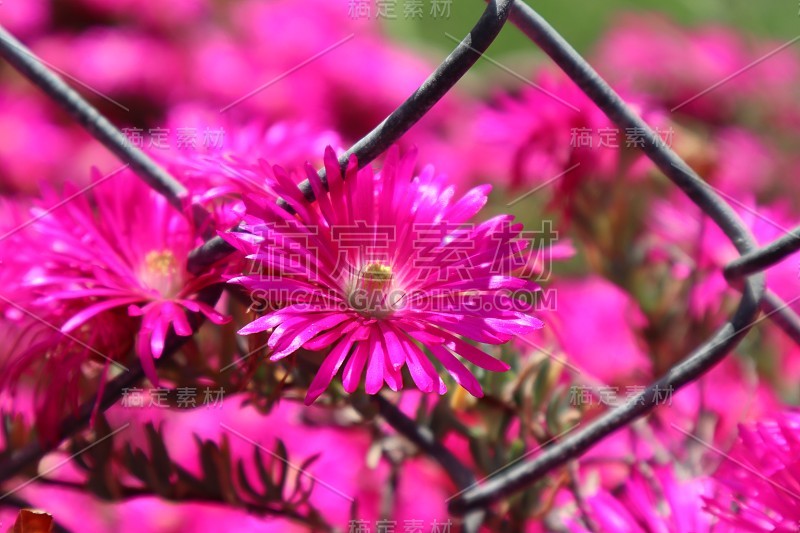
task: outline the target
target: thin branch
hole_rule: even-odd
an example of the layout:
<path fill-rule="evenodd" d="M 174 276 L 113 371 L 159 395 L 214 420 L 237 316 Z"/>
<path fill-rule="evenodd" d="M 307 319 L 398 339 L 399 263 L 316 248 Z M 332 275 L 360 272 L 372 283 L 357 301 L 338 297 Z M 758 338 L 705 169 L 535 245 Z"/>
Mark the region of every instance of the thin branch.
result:
<path fill-rule="evenodd" d="M 393 144 L 426 114 L 455 84 L 474 64 L 497 36 L 508 18 L 512 0 L 491 0 L 478 21 L 469 33 L 454 50 L 422 84 L 418 89 L 381 123 L 344 153 L 338 160 L 343 169 L 347 164 L 351 155 L 355 155 L 360 169 L 366 166 Z M 189 271 L 195 273 L 202 272 L 217 261 L 225 257 L 235 250 L 220 237 L 215 237 L 190 254 Z M 309 182 L 305 180 L 297 186 L 311 202 L 315 198 Z M 319 174 L 324 186 L 327 186 L 325 169 L 320 169 Z M 284 201 L 278 201 L 284 208 L 291 209 Z"/>
<path fill-rule="evenodd" d="M 568 485 L 584 523 L 587 529 L 591 533 L 598 533 L 601 531 L 595 522 L 591 513 L 584 494 L 580 479 L 580 471 L 578 461 L 571 461 L 568 466 Z"/>
<path fill-rule="evenodd" d="M 796 229 L 756 251 L 744 255 L 732 261 L 724 268 L 724 273 L 727 280 L 732 281 L 767 269 L 800 250 L 800 226 Z"/>
<path fill-rule="evenodd" d="M 217 236 L 208 240 L 190 252 L 188 256 L 187 265 L 187 270 L 194 275 L 199 275 L 206 271 L 213 265 L 231 255 L 235 250 L 231 245 L 220 237 Z M 229 231 L 239 231 L 238 226 Z"/>
<path fill-rule="evenodd" d="M 710 339 L 696 349 L 661 378 L 625 404 L 607 412 L 531 460 L 517 464 L 479 487 L 465 492 L 450 503 L 451 513 L 462 514 L 476 508 L 482 508 L 535 482 L 544 475 L 578 457 L 601 440 L 654 409 L 667 390 L 671 393 L 696 380 L 723 359 L 738 343 L 752 326 L 765 290 L 763 274 L 757 274 L 746 280 L 743 289 L 743 296 L 735 313 Z M 736 214 L 681 158 L 657 139 L 657 135 L 553 28 L 531 8 L 519 0 L 515 0 L 510 19 L 557 64 L 618 127 L 643 133 L 645 140 L 643 150 L 659 169 L 686 193 L 723 231 L 742 255 L 752 252 L 757 246 L 753 236 Z"/>
<path fill-rule="evenodd" d="M 430 430 L 419 426 L 392 403 L 383 396 L 379 394 L 374 397 L 380 414 L 389 425 L 440 464 L 457 487 L 462 490 L 475 486 L 477 481 L 472 472 L 440 442 L 436 440 Z M 477 532 L 484 519 L 485 511 L 480 509 L 471 512 L 464 517 L 463 532 Z"/>
<path fill-rule="evenodd" d="M 132 170 L 154 189 L 166 197 L 170 204 L 179 210 L 184 208 L 183 199 L 187 194 L 187 190 L 168 173 L 143 152 L 131 144 L 121 132 L 94 107 L 79 94 L 65 83 L 60 77 L 44 64 L 25 46 L 0 26 L 0 55 L 27 79 L 44 91 L 51 100 L 67 112 L 90 134 L 125 163 L 129 164 Z"/>

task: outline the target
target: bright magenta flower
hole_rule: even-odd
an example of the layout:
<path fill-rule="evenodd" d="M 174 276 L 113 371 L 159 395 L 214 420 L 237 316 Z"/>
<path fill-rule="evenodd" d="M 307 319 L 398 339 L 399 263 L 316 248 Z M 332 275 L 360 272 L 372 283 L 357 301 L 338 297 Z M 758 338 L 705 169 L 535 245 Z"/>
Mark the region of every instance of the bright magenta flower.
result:
<path fill-rule="evenodd" d="M 800 526 L 800 414 L 793 412 L 785 412 L 773 419 L 740 426 L 739 440 L 713 477 L 720 485 L 720 492 L 713 497 L 705 499 L 709 509 L 737 531 L 775 531 L 782 532 L 797 531 Z"/>
<path fill-rule="evenodd" d="M 624 83 L 657 99 L 668 109 L 678 106 L 681 114 L 687 114 L 712 122 L 752 115 L 754 111 L 765 112 L 772 126 L 782 125 L 796 127 L 797 117 L 795 92 L 800 74 L 800 63 L 796 54 L 774 54 L 770 61 L 760 60 L 782 43 L 742 38 L 742 34 L 722 26 L 704 26 L 688 29 L 660 15 L 629 14 L 620 18 L 598 45 L 597 61 L 598 71 L 611 78 L 612 84 Z M 739 73 L 715 88 L 714 98 L 700 98 L 698 94 L 734 73 Z"/>
<path fill-rule="evenodd" d="M 682 532 L 704 533 L 712 531 L 713 517 L 704 511 L 701 498 L 711 492 L 710 481 L 705 478 L 682 479 L 668 466 L 654 466 L 646 476 L 639 468 L 631 470 L 629 481 L 614 491 L 602 489 L 586 497 L 586 507 L 596 526 L 595 530 L 611 533 Z M 569 517 L 565 520 L 568 531 L 584 533 L 590 531 L 582 521 Z"/>
<path fill-rule="evenodd" d="M 186 267 L 188 253 L 202 241 L 188 219 L 129 171 L 104 178 L 94 175 L 95 188 L 48 212 L 44 210 L 49 202 L 32 213 L 39 218 L 30 228 L 34 241 L 43 244 L 36 251 L 35 262 L 26 276 L 24 286 L 40 296 L 35 305 L 52 313 L 48 318 L 59 323 L 62 332 L 77 335 L 91 321 L 110 319 L 112 310 L 119 316 L 126 308 L 128 317 L 141 318 L 136 341 L 136 350 L 150 380 L 156 381 L 154 359 L 162 355 L 166 335 L 171 325 L 177 335 L 186 336 L 193 334 L 185 311 L 201 312 L 214 323 L 222 324 L 228 319 L 209 306 L 193 298 L 198 291 L 220 280 L 219 273 L 213 270 L 199 277 L 188 274 Z"/>
<path fill-rule="evenodd" d="M 152 150 L 152 155 L 187 187 L 193 202 L 210 210 L 217 228 L 226 230 L 239 223 L 243 209 L 240 196 L 247 193 L 256 194 L 263 191 L 263 174 L 261 160 L 269 160 L 286 167 L 299 166 L 310 159 L 313 164 L 322 164 L 321 154 L 327 146 L 341 146 L 339 135 L 331 130 L 318 128 L 307 123 L 286 121 L 269 124 L 262 121 L 252 121 L 242 126 L 220 115 L 218 109 L 211 110 L 197 105 L 186 105 L 172 111 L 167 123 L 171 131 L 177 132 L 185 128 L 201 132 L 193 149 Z"/>
<path fill-rule="evenodd" d="M 477 379 L 454 354 L 486 370 L 505 371 L 509 366 L 462 339 L 497 345 L 542 327 L 542 322 L 530 314 L 534 306 L 517 298 L 522 291 L 528 296 L 539 287 L 510 273 L 529 264 L 526 243 L 519 239 L 521 225 L 512 225 L 513 216 L 502 215 L 474 226 L 467 223 L 486 203 L 489 186 L 476 187 L 456 202 L 453 191 L 430 166 L 414 177 L 415 152 L 400 157 L 397 149 L 390 150 L 382 171 L 376 175 L 368 168 L 359 171 L 352 158 L 343 178 L 333 150 L 328 148 L 325 157 L 329 193 L 310 166 L 305 167 L 318 201 L 311 203 L 299 192 L 294 179 L 280 167 L 273 167 L 272 193 L 286 200 L 297 214 L 290 214 L 266 195 L 247 199 L 246 234 L 229 234 L 227 238 L 256 261 L 261 270 L 232 280 L 253 290 L 257 295 L 282 306 L 242 328 L 242 334 L 271 330 L 272 360 L 279 360 L 299 350 L 330 350 L 308 391 L 307 404 L 319 396 L 343 366 L 343 384 L 346 391 L 355 392 L 366 369 L 366 392 L 375 394 L 386 382 L 394 391 L 402 387 L 401 369 L 406 366 L 416 386 L 423 391 L 445 393 L 447 388 L 423 347 L 473 396 L 483 395 Z"/>
<path fill-rule="evenodd" d="M 559 191 L 556 200 L 563 203 L 574 195 L 577 188 L 588 178 L 611 182 L 623 172 L 627 179 L 640 179 L 652 165 L 640 159 L 633 166 L 629 166 L 640 154 L 631 148 L 644 144 L 645 132 L 619 130 L 595 104 L 566 75 L 541 70 L 535 77 L 536 87 L 523 87 L 516 93 L 500 93 L 492 103 L 481 108 L 474 124 L 474 137 L 479 140 L 477 150 L 464 156 L 474 158 L 473 163 L 484 175 L 500 177 L 500 185 L 522 188 L 549 183 L 557 176 L 562 176 L 555 184 Z M 632 107 L 670 144 L 670 129 L 664 116 L 645 101 L 644 97 L 623 90 L 623 95 Z"/>

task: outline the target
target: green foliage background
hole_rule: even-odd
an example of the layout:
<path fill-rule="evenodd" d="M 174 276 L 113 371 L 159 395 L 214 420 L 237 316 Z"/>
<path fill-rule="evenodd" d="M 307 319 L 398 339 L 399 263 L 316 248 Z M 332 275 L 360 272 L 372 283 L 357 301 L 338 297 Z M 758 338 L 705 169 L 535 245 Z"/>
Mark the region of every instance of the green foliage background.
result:
<path fill-rule="evenodd" d="M 786 41 L 800 35 L 800 0 L 527 0 L 529 4 L 548 20 L 572 44 L 581 52 L 587 51 L 622 12 L 633 11 L 661 12 L 680 23 L 689 25 L 716 24 L 741 28 L 758 37 Z M 480 0 L 452 0 L 450 18 L 437 20 L 429 15 L 431 0 L 423 0 L 425 15 L 422 19 L 405 19 L 403 15 L 404 0 L 396 0 L 396 20 L 383 20 L 389 32 L 397 38 L 418 45 L 438 48 L 444 51 L 452 48 L 454 43 L 444 33 L 448 33 L 461 38 L 479 16 L 485 6 Z M 493 57 L 525 55 L 541 58 L 542 54 L 515 28 L 509 24 L 487 53 Z M 482 68 L 495 68 L 483 61 Z"/>

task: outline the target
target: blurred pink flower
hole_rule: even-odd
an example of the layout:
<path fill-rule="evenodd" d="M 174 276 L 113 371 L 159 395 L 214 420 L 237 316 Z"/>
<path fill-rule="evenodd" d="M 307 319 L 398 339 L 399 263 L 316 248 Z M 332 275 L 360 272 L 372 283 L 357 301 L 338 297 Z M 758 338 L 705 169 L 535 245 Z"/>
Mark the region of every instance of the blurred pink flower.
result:
<path fill-rule="evenodd" d="M 693 33 L 674 24 L 666 18 L 657 16 L 629 16 L 622 19 L 600 44 L 597 56 L 598 69 L 603 74 L 660 98 L 667 107 L 677 106 L 725 78 L 746 64 L 746 54 L 738 36 L 733 31 L 722 29 L 705 29 L 700 33 Z M 696 114 L 706 118 L 716 117 L 722 112 L 728 112 L 736 98 L 737 86 L 741 86 L 741 79 L 735 79 L 715 90 L 714 98 L 700 98 L 687 104 L 681 109 L 682 113 Z"/>
<path fill-rule="evenodd" d="M 316 167 L 322 164 L 322 154 L 327 146 L 341 147 L 339 135 L 334 131 L 315 127 L 308 123 L 286 121 L 269 124 L 259 120 L 239 125 L 218 112 L 199 105 L 188 104 L 172 109 L 167 121 L 167 130 L 173 132 L 189 131 L 193 143 L 180 146 L 180 139 L 175 138 L 169 150 L 151 150 L 151 154 L 158 160 L 189 189 L 192 203 L 203 205 L 211 211 L 217 228 L 225 231 L 240 222 L 244 209 L 241 199 L 244 194 L 262 194 L 266 193 L 263 168 L 267 161 L 288 168 L 298 167 L 309 161 Z"/>
<path fill-rule="evenodd" d="M 767 108 L 770 116 L 787 118 L 784 110 L 794 108 L 793 116 L 797 117 L 796 104 L 788 97 L 800 79 L 800 61 L 792 51 L 785 51 L 742 70 L 785 43 L 771 42 L 750 44 L 737 32 L 727 28 L 710 26 L 693 29 L 681 27 L 662 16 L 629 15 L 621 19 L 600 44 L 597 56 L 598 71 L 612 80 L 656 97 L 669 109 L 680 105 L 680 112 L 708 120 L 729 119 L 746 108 L 749 112 L 752 107 Z M 723 84 L 718 84 L 738 71 L 743 71 Z M 713 87 L 713 95 L 700 95 Z M 752 105 L 741 105 L 745 99 Z"/>
<path fill-rule="evenodd" d="M 645 132 L 623 131 L 616 127 L 574 83 L 561 73 L 541 71 L 533 78 L 538 87 L 522 87 L 516 94 L 502 94 L 482 110 L 474 124 L 473 137 L 480 143 L 474 161 L 479 173 L 511 188 L 529 187 L 557 180 L 554 185 L 559 192 L 554 195 L 554 201 L 568 204 L 576 189 L 588 176 L 611 180 L 623 173 L 630 178 L 641 177 L 646 166 L 633 163 L 640 153 L 625 148 L 641 144 Z M 655 127 L 665 126 L 665 121 L 642 103 L 641 98 L 630 98 L 631 105 Z M 658 133 L 669 143 L 669 128 L 663 127 Z"/>
<path fill-rule="evenodd" d="M 153 359 L 161 356 L 167 332 L 171 326 L 176 334 L 185 336 L 193 334 L 185 311 L 200 312 L 219 325 L 228 319 L 209 306 L 193 298 L 198 291 L 220 280 L 218 271 L 213 269 L 199 278 L 188 274 L 186 264 L 188 253 L 202 241 L 187 218 L 168 204 L 166 200 L 128 170 L 105 177 L 95 173 L 91 190 L 79 196 L 68 187 L 65 193 L 72 200 L 57 206 L 58 197 L 53 195 L 31 211 L 35 219 L 27 235 L 36 242 L 42 243 L 29 258 L 31 262 L 23 286 L 36 296 L 35 303 L 66 334 L 92 330 L 99 334 L 108 333 L 108 327 L 120 334 L 119 327 L 112 328 L 107 322 L 125 321 L 119 313 L 126 308 L 128 317 L 142 318 L 137 335 L 136 350 L 149 379 L 157 381 Z M 105 330 L 96 323 L 89 328 L 89 321 L 105 322 Z"/>
<path fill-rule="evenodd" d="M 222 106 L 228 106 L 265 84 L 263 88 L 223 112 L 246 119 L 254 113 L 269 116 L 273 120 L 301 121 L 337 131 L 348 144 L 356 141 L 376 126 L 419 87 L 435 67 L 435 62 L 388 39 L 376 15 L 376 6 L 372 5 L 371 17 L 353 16 L 353 3 L 346 0 L 280 0 L 268 3 L 252 0 L 236 4 L 230 12 L 236 38 L 220 35 L 209 41 L 205 34 L 197 35 L 198 51 L 208 43 L 208 48 L 194 56 L 197 66 L 191 69 L 197 78 L 191 87 L 209 87 Z M 401 141 L 404 148 L 412 144 L 424 146 L 417 134 L 429 131 L 441 131 L 446 120 L 460 104 L 460 96 L 448 93 Z M 280 48 L 281 54 L 263 53 Z"/>
<path fill-rule="evenodd" d="M 189 531 L 208 531 L 212 527 L 214 532 L 227 533 L 246 531 L 257 533 L 268 533 L 276 531 L 291 533 L 300 533 L 308 530 L 306 526 L 281 517 L 273 516 L 261 518 L 239 509 L 219 503 L 172 502 L 157 496 L 136 496 L 121 502 L 107 502 L 86 493 L 64 488 L 42 485 L 27 486 L 20 491 L 20 495 L 37 507 L 51 513 L 57 523 L 70 531 L 81 531 L 87 533 L 137 533 L 143 531 L 158 533 L 183 533 Z"/>
<path fill-rule="evenodd" d="M 65 34 L 48 36 L 37 41 L 32 48 L 41 57 L 86 85 L 94 92 L 100 92 L 105 98 L 123 96 L 140 98 L 147 97 L 158 102 L 168 99 L 173 89 L 185 84 L 184 66 L 179 53 L 167 41 L 150 36 L 144 32 L 118 28 L 93 28 L 78 34 Z"/>
<path fill-rule="evenodd" d="M 588 376 L 582 377 L 599 381 L 604 385 L 646 381 L 652 373 L 652 367 L 650 360 L 640 341 L 640 332 L 647 324 L 646 318 L 633 298 L 620 288 L 605 279 L 595 276 L 577 280 L 558 280 L 547 289 L 557 295 L 557 303 L 552 315 L 552 326 L 567 360 Z"/>
<path fill-rule="evenodd" d="M 7 193 L 34 193 L 39 185 L 50 183 L 61 183 L 64 179 L 64 162 L 69 159 L 77 144 L 74 129 L 60 125 L 56 119 L 49 114 L 43 98 L 17 90 L 8 90 L 0 87 L 0 130 L 8 133 L 0 144 L 0 190 Z"/>
<path fill-rule="evenodd" d="M 700 214 L 700 210 L 685 196 L 675 194 L 668 200 L 657 200 L 651 209 L 652 215 L 649 223 L 654 234 L 648 238 L 651 256 L 654 260 L 667 261 L 678 279 L 684 279 L 695 269 L 697 278 L 691 297 L 690 311 L 698 317 L 706 313 L 723 313 L 726 309 L 719 303 L 726 294 L 735 294 L 722 275 L 722 268 L 739 255 L 722 231 L 705 216 Z M 750 229 L 759 243 L 764 245 L 785 234 L 795 227 L 800 219 L 783 201 L 775 201 L 768 205 L 758 205 L 751 194 L 734 195 L 723 192 L 726 200 Z M 796 301 L 800 295 L 800 279 L 797 274 L 798 254 L 794 254 L 767 270 L 767 286 L 783 298 L 788 303 L 794 303 L 793 308 L 800 309 L 800 305 Z"/>
<path fill-rule="evenodd" d="M 703 176 L 707 181 L 724 192 L 738 198 L 763 193 L 776 183 L 779 168 L 780 154 L 756 133 L 737 128 L 725 128 L 715 134 L 712 151 L 716 152 L 716 163 L 712 172 Z"/>
<path fill-rule="evenodd" d="M 681 479 L 673 470 L 671 465 L 653 467 L 652 472 L 645 474 L 641 468 L 633 468 L 627 481 L 615 491 L 600 489 L 584 498 L 591 519 L 603 533 L 679 533 L 684 532 L 701 533 L 713 531 L 713 517 L 703 510 L 702 497 L 711 493 L 711 483 L 705 479 Z M 566 518 L 568 530 L 572 532 L 591 533 L 584 523 L 576 518 Z"/>
<path fill-rule="evenodd" d="M 447 522 L 446 499 L 457 491 L 439 466 L 426 457 L 416 457 L 411 447 L 400 441 L 385 442 L 387 455 L 374 455 L 374 443 L 368 426 L 343 425 L 330 417 L 329 411 L 283 400 L 265 415 L 248 403 L 246 395 L 226 396 L 219 406 L 186 410 L 157 408 L 114 406 L 107 414 L 110 427 L 117 428 L 132 424 L 115 437 L 114 446 L 118 453 L 126 445 L 151 453 L 142 426 L 150 421 L 159 428 L 171 458 L 190 473 L 198 476 L 203 468 L 196 450 L 197 438 L 220 443 L 225 437 L 233 460 L 242 463 L 244 473 L 253 481 L 259 476 L 253 457 L 254 441 L 265 450 L 274 450 L 278 438 L 286 444 L 290 463 L 297 466 L 314 455 L 320 456 L 301 475 L 289 467 L 290 482 L 315 480 L 309 503 L 334 527 L 346 530 L 353 518 L 366 521 L 374 528 L 377 520 L 384 518 L 395 521 L 400 529 L 407 522 L 421 522 L 427 530 L 434 521 Z M 18 493 L 36 506 L 48 510 L 67 528 L 90 532 L 147 530 L 162 533 L 193 531 L 241 531 L 308 531 L 307 525 L 279 516 L 259 517 L 229 506 L 195 502 L 170 502 L 154 497 L 136 497 L 120 502 L 102 502 L 91 496 L 66 489 L 33 484 Z M 86 474 L 67 463 L 47 476 L 81 482 Z M 66 453 L 58 452 L 45 458 L 44 467 L 57 464 L 66 458 Z M 388 452 L 396 459 L 402 457 L 401 467 L 393 478 Z M 387 502 L 392 512 L 386 516 Z M 262 451 L 268 464 L 268 453 Z"/>
<path fill-rule="evenodd" d="M 717 491 L 703 496 L 709 510 L 738 531 L 768 531 L 785 532 L 796 531 L 800 522 L 800 417 L 795 411 L 786 411 L 750 424 L 741 425 L 739 431 L 739 441 L 721 461 L 718 469 L 713 478 L 717 483 Z"/>
<path fill-rule="evenodd" d="M 172 144 L 169 150 L 152 150 L 152 154 L 163 162 L 191 187 L 194 181 L 205 181 L 204 188 L 209 189 L 227 184 L 232 187 L 239 186 L 238 194 L 263 190 L 263 173 L 261 169 L 261 160 L 287 167 L 297 167 L 309 162 L 316 166 L 322 163 L 321 155 L 327 146 L 333 146 L 339 149 L 342 144 L 338 133 L 331 129 L 317 127 L 312 123 L 288 120 L 273 122 L 262 120 L 238 122 L 214 109 L 201 104 L 185 104 L 171 108 L 166 120 L 166 129 L 172 132 L 186 130 L 197 135 L 181 146 L 176 143 Z"/>
<path fill-rule="evenodd" d="M 764 417 L 781 406 L 780 399 L 770 384 L 757 374 L 752 362 L 744 361 L 736 355 L 731 355 L 697 381 L 686 386 L 674 394 L 654 411 L 653 422 L 660 427 L 659 437 L 679 455 L 683 450 L 686 438 L 678 428 L 693 434 L 701 428 L 705 437 L 716 446 L 728 446 L 735 437 L 738 423 Z"/>
<path fill-rule="evenodd" d="M 10 5 L 6 5 L 5 9 L 0 10 L 0 24 L 17 37 L 26 37 L 30 35 L 37 35 L 44 29 L 49 21 L 51 14 L 51 6 L 49 0 L 28 0 L 24 2 L 16 2 Z"/>

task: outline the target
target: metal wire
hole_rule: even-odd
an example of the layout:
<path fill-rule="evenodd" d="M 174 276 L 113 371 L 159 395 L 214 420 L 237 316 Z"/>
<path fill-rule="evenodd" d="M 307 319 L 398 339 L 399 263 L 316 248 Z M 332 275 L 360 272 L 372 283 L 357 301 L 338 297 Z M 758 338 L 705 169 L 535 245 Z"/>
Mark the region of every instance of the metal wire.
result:
<path fill-rule="evenodd" d="M 508 18 L 512 0 L 491 0 L 478 21 L 469 33 L 454 50 L 424 82 L 417 90 L 383 121 L 342 155 L 339 159 L 339 164 L 345 169 L 351 155 L 356 155 L 359 168 L 366 166 L 393 144 L 428 112 L 470 69 L 497 36 Z M 233 252 L 233 248 L 220 237 L 216 237 L 192 252 L 189 257 L 189 271 L 195 273 L 201 272 Z M 306 198 L 313 202 L 314 194 L 308 179 L 297 185 Z M 323 184 L 328 187 L 324 168 L 318 172 Z M 285 209 L 291 210 L 285 202 L 278 200 Z"/>
<path fill-rule="evenodd" d="M 658 380 L 623 405 L 613 409 L 553 445 L 531 460 L 516 464 L 493 478 L 483 485 L 467 491 L 452 501 L 449 508 L 454 514 L 462 514 L 472 509 L 483 508 L 499 499 L 533 483 L 550 471 L 581 455 L 599 441 L 651 411 L 657 405 L 664 390 L 676 391 L 697 379 L 723 359 L 738 343 L 753 324 L 765 291 L 763 274 L 758 273 L 747 279 L 739 305 L 734 315 L 705 342 Z M 732 209 L 676 154 L 662 143 L 656 142 L 656 134 L 552 27 L 530 7 L 518 0 L 512 10 L 510 20 L 544 51 L 618 127 L 643 132 L 645 140 L 643 152 L 719 226 L 742 255 L 758 249 L 754 237 Z"/>
<path fill-rule="evenodd" d="M 127 140 L 124 134 L 120 131 L 95 108 L 38 59 L 29 49 L 0 26 L 0 55 L 25 77 L 45 92 L 50 99 L 69 114 L 89 133 L 122 161 L 130 165 L 131 169 L 154 189 L 166 197 L 169 203 L 181 211 L 185 207 L 183 201 L 187 194 L 186 188 L 144 153 Z"/>
<path fill-rule="evenodd" d="M 732 261 L 725 267 L 724 272 L 726 278 L 730 281 L 735 281 L 740 278 L 750 275 L 756 272 L 760 272 L 778 263 L 799 250 L 800 250 L 800 226 L 791 232 L 751 253 L 742 256 Z"/>

